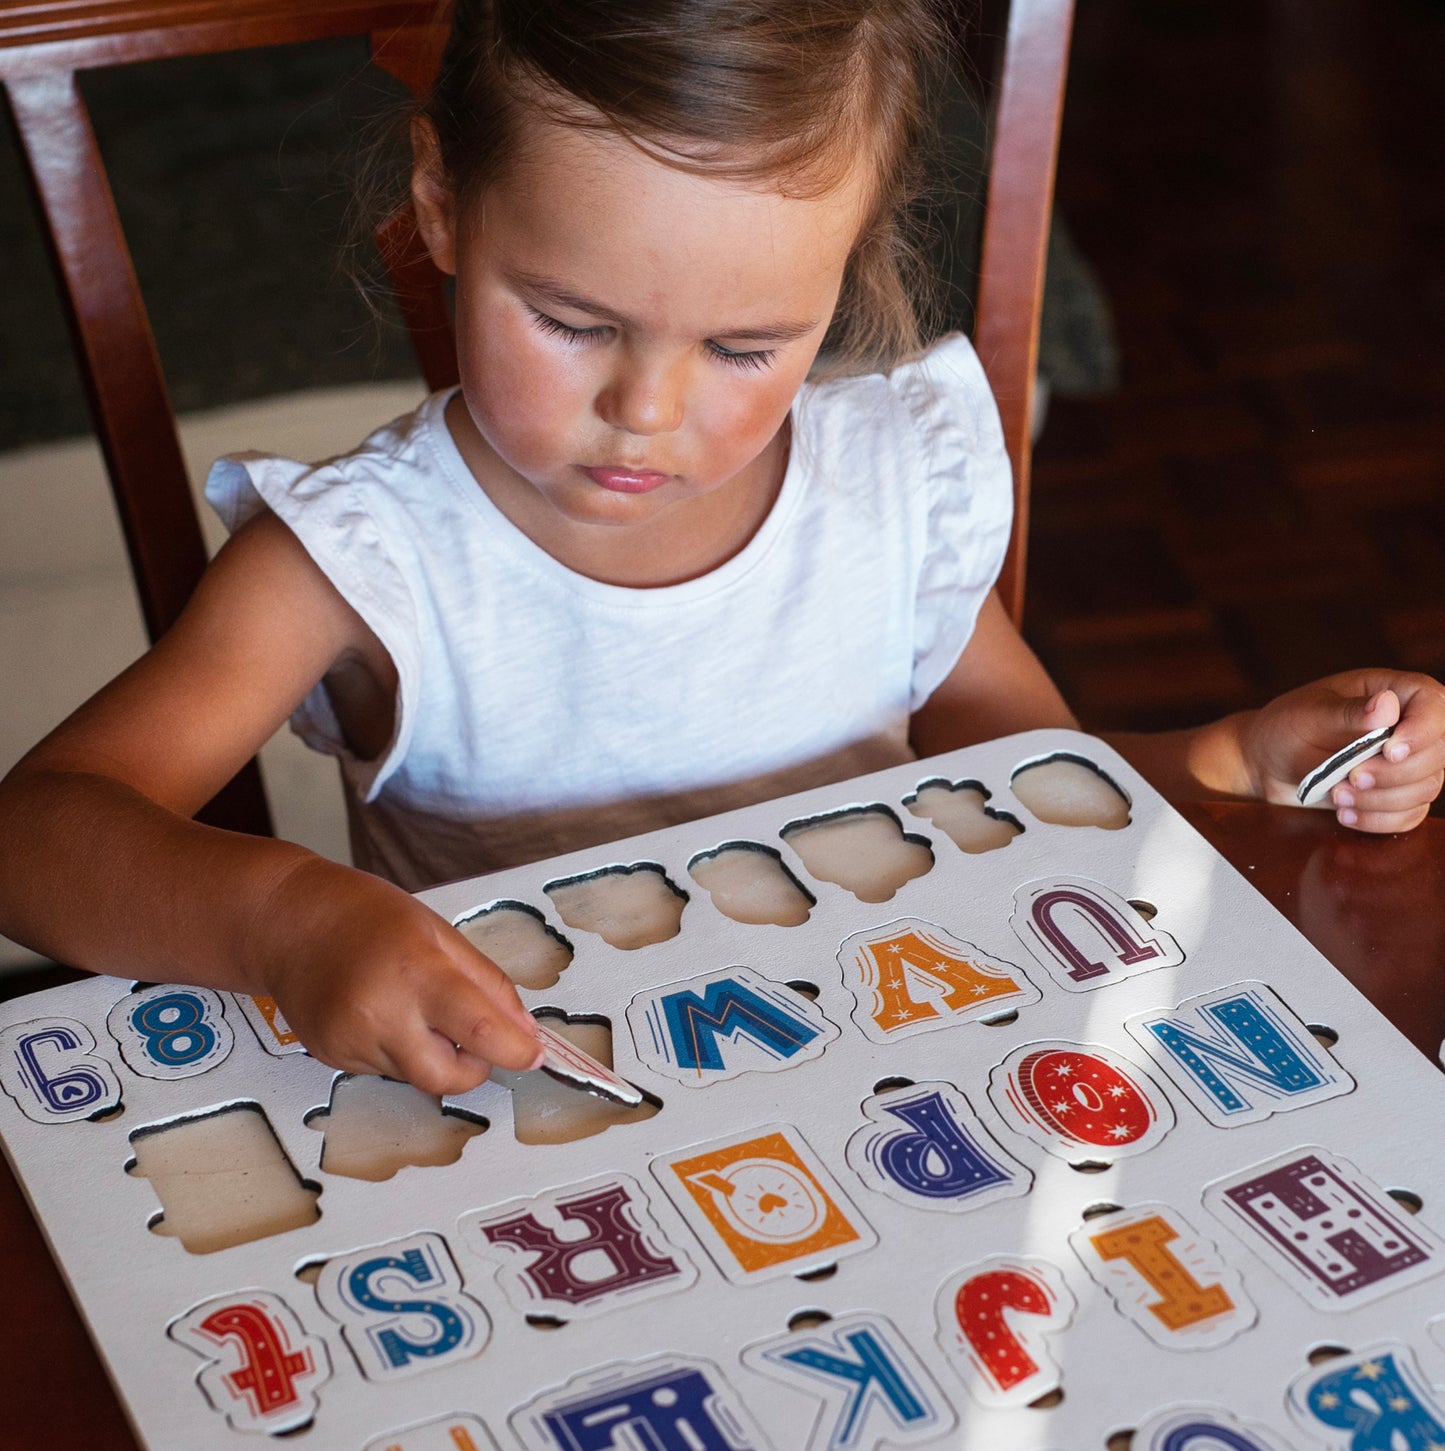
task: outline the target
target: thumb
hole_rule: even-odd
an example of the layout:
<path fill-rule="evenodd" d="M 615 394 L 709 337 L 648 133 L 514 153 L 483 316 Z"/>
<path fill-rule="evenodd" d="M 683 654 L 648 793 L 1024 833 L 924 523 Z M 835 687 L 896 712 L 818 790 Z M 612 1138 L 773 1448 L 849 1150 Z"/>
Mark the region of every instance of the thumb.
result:
<path fill-rule="evenodd" d="M 1357 698 L 1346 702 L 1346 729 L 1356 736 L 1397 724 L 1401 715 L 1401 701 L 1393 689 L 1386 688 L 1379 691 L 1361 703 Z"/>

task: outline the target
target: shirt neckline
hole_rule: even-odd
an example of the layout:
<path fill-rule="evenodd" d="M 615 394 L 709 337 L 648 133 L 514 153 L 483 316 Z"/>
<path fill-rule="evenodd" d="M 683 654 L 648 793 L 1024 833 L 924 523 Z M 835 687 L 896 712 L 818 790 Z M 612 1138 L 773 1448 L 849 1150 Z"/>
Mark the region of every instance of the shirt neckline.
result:
<path fill-rule="evenodd" d="M 457 386 L 432 394 L 423 406 L 425 436 L 439 457 L 443 474 L 485 525 L 488 539 L 511 553 L 525 568 L 574 594 L 596 601 L 636 608 L 666 608 L 729 589 L 761 563 L 779 538 L 805 490 L 806 476 L 799 460 L 810 444 L 804 436 L 804 410 L 798 405 L 811 386 L 806 383 L 790 409 L 791 440 L 783 479 L 769 511 L 745 546 L 710 572 L 677 584 L 647 587 L 620 585 L 593 579 L 561 563 L 528 536 L 494 504 L 468 467 L 445 421 L 445 407 L 459 390 Z"/>

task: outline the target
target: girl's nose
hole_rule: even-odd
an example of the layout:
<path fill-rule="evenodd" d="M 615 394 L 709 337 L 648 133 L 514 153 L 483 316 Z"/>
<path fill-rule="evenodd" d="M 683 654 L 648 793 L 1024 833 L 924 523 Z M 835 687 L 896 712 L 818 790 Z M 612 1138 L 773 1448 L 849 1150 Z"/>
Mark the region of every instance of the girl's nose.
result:
<path fill-rule="evenodd" d="M 596 407 L 599 415 L 609 425 L 635 435 L 650 436 L 674 431 L 681 425 L 685 411 L 686 369 L 684 364 L 650 365 L 622 359 L 598 395 Z"/>

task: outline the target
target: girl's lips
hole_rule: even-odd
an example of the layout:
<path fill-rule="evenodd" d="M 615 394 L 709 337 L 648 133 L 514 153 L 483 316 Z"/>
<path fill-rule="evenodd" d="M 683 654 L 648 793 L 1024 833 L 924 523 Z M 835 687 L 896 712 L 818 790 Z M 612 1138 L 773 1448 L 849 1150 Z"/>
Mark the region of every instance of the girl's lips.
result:
<path fill-rule="evenodd" d="M 662 472 L 612 467 L 584 467 L 580 470 L 597 485 L 612 492 L 632 494 L 644 494 L 655 490 L 667 481 L 669 475 Z"/>

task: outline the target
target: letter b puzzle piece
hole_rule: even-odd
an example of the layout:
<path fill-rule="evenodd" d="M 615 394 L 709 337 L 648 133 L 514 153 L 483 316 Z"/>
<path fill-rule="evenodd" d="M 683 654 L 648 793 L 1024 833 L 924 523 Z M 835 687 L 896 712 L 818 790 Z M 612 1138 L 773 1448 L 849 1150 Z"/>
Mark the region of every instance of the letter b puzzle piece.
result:
<path fill-rule="evenodd" d="M 278 1296 L 264 1290 L 250 1290 L 206 1300 L 172 1322 L 168 1328 L 170 1337 L 203 1357 L 207 1363 L 197 1379 L 208 1401 L 235 1429 L 276 1435 L 303 1427 L 314 1418 L 317 1407 L 316 1389 L 330 1377 L 330 1361 L 324 1340 L 306 1332 L 293 1312 Z"/>
<path fill-rule="evenodd" d="M 697 1268 L 658 1229 L 641 1186 L 627 1176 L 606 1176 L 463 1216 L 458 1226 L 474 1251 L 497 1262 L 498 1281 L 512 1305 L 524 1314 L 548 1314 L 567 1320 L 597 1314 L 686 1288 L 697 1280 Z"/>
<path fill-rule="evenodd" d="M 816 1329 L 786 1334 L 743 1351 L 743 1363 L 821 1399 L 823 1403 L 803 1451 L 875 1451 L 884 1445 L 903 1446 L 932 1440 L 955 1425 L 956 1418 L 940 1388 L 898 1330 L 883 1316 L 853 1313 Z"/>
<path fill-rule="evenodd" d="M 961 1373 L 972 1394 L 984 1405 L 1001 1409 L 1026 1405 L 1060 1386 L 1063 1371 L 1049 1353 L 1047 1339 L 1065 1330 L 1077 1303 L 1056 1266 L 1037 1258 L 994 1256 L 954 1275 L 942 1285 L 936 1300 L 940 1345 Z"/>
<path fill-rule="evenodd" d="M 852 1015 L 860 1030 L 874 1042 L 887 1043 L 922 1032 L 995 1016 L 1039 1000 L 1041 994 L 1015 966 L 991 957 L 969 944 L 920 919 L 907 918 L 849 937 L 837 953 L 844 980 L 858 1002 Z"/>
<path fill-rule="evenodd" d="M 734 967 L 640 994 L 628 1007 L 627 1017 L 639 1058 L 659 1072 L 690 1086 L 702 1086 L 753 1071 L 775 1072 L 820 1056 L 840 1031 L 809 999 L 744 967 Z"/>
<path fill-rule="evenodd" d="M 1341 1359 L 1333 1359 L 1300 1375 L 1290 1386 L 1289 1408 L 1309 1435 L 1340 1451 L 1435 1451 L 1445 1443 L 1445 1405 L 1421 1375 L 1408 1345 L 1386 1342 Z"/>
<path fill-rule="evenodd" d="M 344 1338 L 365 1377 L 378 1381 L 394 1380 L 479 1354 L 487 1342 L 491 1325 L 483 1308 L 463 1291 L 463 1280 L 441 1235 L 423 1232 L 381 1245 L 332 1257 L 324 1264 L 315 1286 L 320 1306 L 341 1325 Z"/>
<path fill-rule="evenodd" d="M 1201 1349 L 1222 1345 L 1255 1323 L 1256 1309 L 1244 1291 L 1240 1275 L 1224 1262 L 1216 1246 L 1198 1234 L 1175 1208 L 1153 1202 L 1090 1218 L 1069 1240 L 1085 1266 L 1110 1295 L 1119 1311 L 1159 1344 L 1176 1349 Z"/>
<path fill-rule="evenodd" d="M 704 1361 L 674 1357 L 659 1357 L 639 1363 L 607 1365 L 578 1375 L 561 1387 L 545 1393 L 512 1414 L 511 1427 L 529 1451 L 632 1451 L 643 1446 L 649 1451 L 770 1451 L 769 1443 L 761 1436 L 736 1393 L 714 1365 Z"/>
<path fill-rule="evenodd" d="M 66 1018 L 54 1017 L 23 1022 L 0 1031 L 0 1085 L 28 1118 L 44 1124 L 88 1119 L 118 1105 L 121 1099 L 121 1086 L 114 1068 L 96 1052 L 96 1039 L 82 1023 Z"/>

